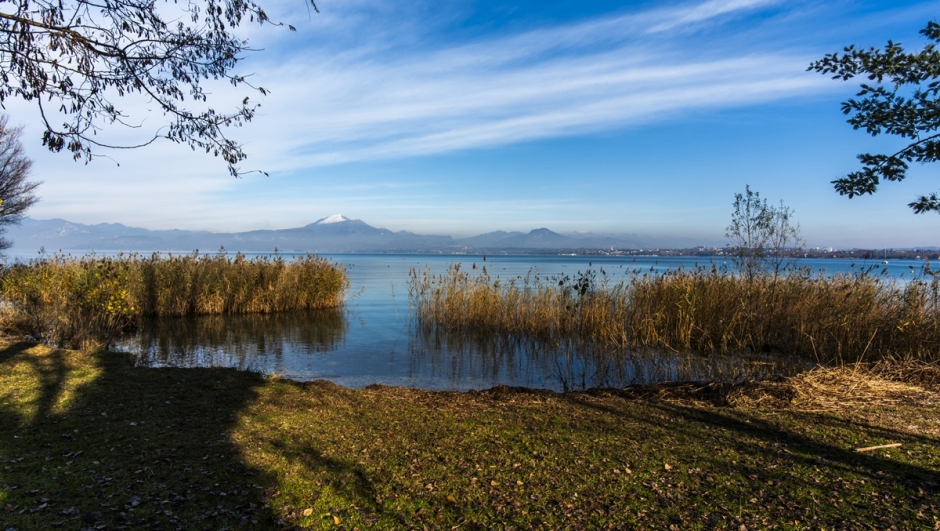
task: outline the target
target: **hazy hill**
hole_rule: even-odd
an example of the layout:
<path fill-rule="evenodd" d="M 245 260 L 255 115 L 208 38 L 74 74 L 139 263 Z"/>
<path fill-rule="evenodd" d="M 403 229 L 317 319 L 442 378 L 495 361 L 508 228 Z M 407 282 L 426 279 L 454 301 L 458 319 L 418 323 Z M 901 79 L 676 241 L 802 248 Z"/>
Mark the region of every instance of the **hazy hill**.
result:
<path fill-rule="evenodd" d="M 210 252 L 223 247 L 228 251 L 271 252 L 276 249 L 282 252 L 459 252 L 513 250 L 618 249 L 666 247 L 667 239 L 658 239 L 634 235 L 560 234 L 543 227 L 526 233 L 498 231 L 467 238 L 455 239 L 449 236 L 425 235 L 374 227 L 362 221 L 335 214 L 298 228 L 227 233 L 180 230 L 151 230 L 114 223 L 87 225 L 61 219 L 39 220 L 26 218 L 20 226 L 9 227 L 6 236 L 14 242 L 14 251 L 33 251 L 42 248 L 51 253 L 58 250 L 83 251 L 156 251 L 189 252 L 196 250 Z M 675 247 L 701 245 L 697 242 L 674 239 L 670 243 Z"/>

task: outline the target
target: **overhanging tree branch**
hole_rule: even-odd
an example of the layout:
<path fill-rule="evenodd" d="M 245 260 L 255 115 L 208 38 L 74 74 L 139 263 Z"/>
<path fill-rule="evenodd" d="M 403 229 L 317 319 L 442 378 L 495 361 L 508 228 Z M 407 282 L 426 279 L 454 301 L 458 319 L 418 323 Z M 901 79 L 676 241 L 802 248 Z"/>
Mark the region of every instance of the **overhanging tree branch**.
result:
<path fill-rule="evenodd" d="M 225 136 L 223 129 L 251 121 L 258 105 L 250 106 L 247 97 L 235 111 L 221 113 L 212 108 L 196 112 L 185 101 L 209 102 L 203 84 L 210 80 L 225 80 L 237 87 L 242 85 L 263 95 L 268 91 L 246 82 L 246 76 L 233 72 L 243 53 L 255 51 L 231 32 L 244 21 L 275 25 L 259 5 L 250 0 L 165 0 L 120 0 L 103 2 L 91 0 L 0 0 L 0 107 L 9 96 L 37 102 L 45 128 L 42 141 L 52 152 L 67 150 L 77 159 L 92 160 L 96 148 L 135 148 L 151 144 L 158 138 L 166 138 L 223 158 L 231 175 L 241 175 L 236 165 L 247 157 L 239 144 Z M 129 117 L 112 99 L 136 93 L 149 99 L 171 120 L 148 140 L 119 146 L 92 137 L 107 123 L 138 127 L 128 122 Z M 52 125 L 47 105 L 55 101 L 64 122 L 59 126 Z"/>

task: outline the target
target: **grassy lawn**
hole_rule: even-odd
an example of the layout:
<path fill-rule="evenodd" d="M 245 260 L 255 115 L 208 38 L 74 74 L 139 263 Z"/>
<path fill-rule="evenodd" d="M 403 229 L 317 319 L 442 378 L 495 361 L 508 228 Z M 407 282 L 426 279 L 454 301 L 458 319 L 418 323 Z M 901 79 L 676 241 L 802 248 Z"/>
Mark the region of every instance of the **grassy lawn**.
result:
<path fill-rule="evenodd" d="M 884 379 L 864 384 L 832 378 L 740 386 L 674 385 L 567 394 L 500 388 L 484 392 L 437 393 L 382 387 L 353 390 L 322 382 L 299 384 L 226 369 L 153 369 L 134 367 L 123 353 L 65 351 L 24 343 L 1 343 L 0 348 L 0 521 L 3 529 L 76 529 L 485 528 L 827 529 L 852 528 L 940 529 L 940 382 L 925 376 L 904 386 Z M 855 448 L 900 442 L 900 447 L 859 453 Z"/>

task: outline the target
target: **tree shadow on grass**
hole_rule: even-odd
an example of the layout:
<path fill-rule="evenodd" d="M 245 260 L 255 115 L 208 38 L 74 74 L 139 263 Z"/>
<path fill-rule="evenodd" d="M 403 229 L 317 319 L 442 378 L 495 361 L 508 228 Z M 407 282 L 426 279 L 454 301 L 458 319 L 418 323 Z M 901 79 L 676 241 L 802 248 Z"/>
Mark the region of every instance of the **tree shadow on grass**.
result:
<path fill-rule="evenodd" d="M 697 424 L 708 425 L 742 435 L 741 451 L 754 452 L 768 444 L 777 444 L 793 464 L 811 467 L 824 466 L 833 473 L 855 472 L 873 476 L 890 474 L 897 479 L 916 482 L 917 486 L 940 494 L 940 485 L 937 481 L 937 471 L 926 467 L 887 458 L 879 452 L 857 452 L 854 444 L 842 444 L 809 434 L 811 430 L 801 431 L 785 427 L 755 415 L 738 411 L 698 408 L 662 403 L 657 406 L 672 415 Z M 812 426 L 815 433 L 842 432 L 833 434 L 832 438 L 843 439 L 850 437 L 849 432 L 866 441 L 886 440 L 911 445 L 925 445 L 940 449 L 940 440 L 933 437 L 905 432 L 890 428 L 855 422 L 828 414 L 793 412 L 792 420 L 804 426 Z"/>
<path fill-rule="evenodd" d="M 0 519 L 11 529 L 87 528 L 110 529 L 174 529 L 277 528 L 276 516 L 266 505 L 262 486 L 274 480 L 241 461 L 239 450 L 229 437 L 240 412 L 250 404 L 265 381 L 260 375 L 227 369 L 135 369 L 126 355 L 111 353 L 78 353 L 17 344 L 0 349 L 0 388 L 5 388 L 0 405 Z M 85 374 L 85 380 L 76 384 L 70 380 Z"/>
<path fill-rule="evenodd" d="M 378 435 L 362 417 L 369 405 L 362 402 L 362 396 L 359 392 L 338 386 L 328 381 L 319 380 L 310 382 L 287 382 L 288 386 L 299 393 L 291 393 L 272 399 L 278 409 L 286 407 L 282 400 L 288 400 L 299 411 L 316 417 L 315 423 L 330 423 L 329 416 L 335 413 L 341 420 L 340 430 L 333 426 L 321 428 L 312 427 L 299 432 L 281 432 L 259 437 L 259 442 L 276 448 L 279 457 L 290 463 L 296 474 L 312 487 L 303 498 L 279 498 L 279 503 L 287 503 L 282 512 L 287 520 L 315 527 L 324 523 L 331 527 L 333 516 L 340 522 L 357 522 L 367 528 L 389 526 L 396 516 L 384 504 L 376 486 L 390 479 L 383 470 L 368 470 L 358 453 L 336 443 L 335 437 L 349 437 L 364 448 L 373 447 L 375 439 L 364 439 L 365 434 Z M 295 489 L 291 496 L 299 495 L 305 489 Z M 304 514 L 305 508 L 315 512 L 310 515 Z"/>
<path fill-rule="evenodd" d="M 38 395 L 32 402 L 34 403 L 33 414 L 28 416 L 21 416 L 20 423 L 26 422 L 33 418 L 43 418 L 49 415 L 55 403 L 61 395 L 67 378 L 68 369 L 64 352 L 56 350 L 48 352 L 40 357 L 29 353 L 33 349 L 42 349 L 44 348 L 33 343 L 19 342 L 0 349 L 0 367 L 14 360 L 29 366 L 30 371 L 37 381 L 33 384 Z"/>
<path fill-rule="evenodd" d="M 467 521 L 462 517 L 475 511 L 439 488 L 428 489 L 425 485 L 433 480 L 451 484 L 450 473 L 431 472 L 453 448 L 437 446 L 450 437 L 448 422 L 438 423 L 434 410 L 414 402 L 420 391 L 388 388 L 374 396 L 370 390 L 347 389 L 325 381 L 286 383 L 293 389 L 267 397 L 266 406 L 281 411 L 289 404 L 293 411 L 284 420 L 284 429 L 270 434 L 249 434 L 268 456 L 274 452 L 290 466 L 292 476 L 307 485 L 270 494 L 286 519 L 308 527 L 382 528 L 446 528 L 460 521 L 460 528 L 487 528 Z M 305 426 L 304 416 L 311 422 Z"/>
<path fill-rule="evenodd" d="M 651 430 L 668 431 L 673 446 L 663 452 L 661 457 L 677 477 L 649 483 L 654 497 L 676 482 L 684 482 L 691 490 L 706 493 L 708 498 L 692 498 L 683 502 L 691 505 L 707 503 L 717 508 L 723 521 L 762 527 L 781 525 L 796 521 L 822 527 L 843 526 L 845 517 L 862 507 L 870 521 L 859 526 L 889 526 L 896 522 L 909 522 L 913 525 L 935 526 L 930 516 L 940 507 L 940 486 L 936 448 L 940 448 L 940 440 L 933 437 L 855 421 L 829 414 L 785 411 L 770 415 L 724 407 L 694 406 L 654 399 L 649 400 L 644 415 L 656 410 L 663 415 L 645 418 L 630 406 L 636 393 L 611 391 L 603 394 L 621 396 L 623 401 L 595 401 L 574 393 L 568 398 L 582 406 L 649 425 Z M 855 447 L 878 444 L 879 440 L 902 443 L 902 450 L 858 453 Z M 709 483 L 711 476 L 724 477 L 726 484 Z M 665 506 L 677 502 L 660 496 L 659 504 Z M 669 419 L 673 427 L 663 426 L 658 419 Z M 899 455 L 904 450 L 912 452 L 906 457 Z"/>
<path fill-rule="evenodd" d="M 17 342 L 6 346 L 5 348 L 0 349 L 0 363 L 4 363 L 9 359 L 35 346 L 35 343 L 25 342 Z"/>

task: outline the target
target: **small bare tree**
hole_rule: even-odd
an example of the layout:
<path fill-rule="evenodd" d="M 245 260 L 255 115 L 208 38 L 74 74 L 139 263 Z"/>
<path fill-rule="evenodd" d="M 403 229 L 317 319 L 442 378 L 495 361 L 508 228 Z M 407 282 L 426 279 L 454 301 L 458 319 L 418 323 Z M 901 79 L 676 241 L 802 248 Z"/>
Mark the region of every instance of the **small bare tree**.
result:
<path fill-rule="evenodd" d="M 773 351 L 780 340 L 775 334 L 778 327 L 772 326 L 780 306 L 777 287 L 779 278 L 794 266 L 799 249 L 804 245 L 799 233 L 799 226 L 792 223 L 793 210 L 781 203 L 777 207 L 746 186 L 744 194 L 735 194 L 734 210 L 731 223 L 726 229 L 726 235 L 731 243 L 729 247 L 739 272 L 747 282 L 747 295 L 742 301 L 746 309 L 746 318 L 749 323 L 751 348 L 755 351 Z"/>
<path fill-rule="evenodd" d="M 782 199 L 777 207 L 771 207 L 772 230 L 769 239 L 769 248 L 767 253 L 766 262 L 769 270 L 776 278 L 785 272 L 794 268 L 800 251 L 805 246 L 805 242 L 801 236 L 799 224 L 792 224 L 793 209 L 784 205 Z"/>
<path fill-rule="evenodd" d="M 750 281 L 756 276 L 763 274 L 771 274 L 776 278 L 792 265 L 798 249 L 802 248 L 803 242 L 799 232 L 799 226 L 792 223 L 793 210 L 785 206 L 781 200 L 780 206 L 773 206 L 765 199 L 761 199 L 759 192 L 754 192 L 747 185 L 744 194 L 735 194 L 734 210 L 731 223 L 726 229 L 726 236 L 731 242 L 730 248 L 739 271 Z"/>
<path fill-rule="evenodd" d="M 31 170 L 32 162 L 24 153 L 20 139 L 22 128 L 9 126 L 7 115 L 0 115 L 0 236 L 6 231 L 6 226 L 19 223 L 23 218 L 27 210 L 39 200 L 33 192 L 42 183 L 28 180 Z M 7 249 L 12 246 L 12 242 L 5 238 L 0 237 L 0 250 Z"/>

